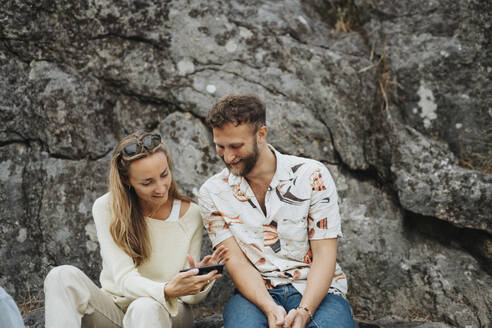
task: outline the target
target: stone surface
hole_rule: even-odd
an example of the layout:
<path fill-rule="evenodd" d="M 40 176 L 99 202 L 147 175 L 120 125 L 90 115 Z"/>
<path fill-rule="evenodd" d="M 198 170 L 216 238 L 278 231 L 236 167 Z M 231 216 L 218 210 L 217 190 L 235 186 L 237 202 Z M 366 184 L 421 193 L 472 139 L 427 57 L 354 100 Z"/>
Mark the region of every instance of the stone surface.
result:
<path fill-rule="evenodd" d="M 30 312 L 23 316 L 24 323 L 25 327 L 30 328 L 43 328 L 45 327 L 44 320 L 44 308 L 41 308 Z"/>
<path fill-rule="evenodd" d="M 461 166 L 491 173 L 491 146 L 492 136 L 489 123 L 492 117 L 492 79 L 491 60 L 492 2 L 483 0 L 461 1 L 409 1 L 396 3 L 384 0 L 354 0 L 363 24 L 362 28 L 366 34 L 376 56 L 383 56 L 388 63 L 387 71 L 389 79 L 387 94 L 398 105 L 391 107 L 393 115 L 398 117 L 403 123 L 412 127 L 428 138 L 440 140 L 447 144 L 456 157 Z"/>
<path fill-rule="evenodd" d="M 339 261 L 349 277 L 349 297 L 360 326 L 400 327 L 491 326 L 491 220 L 492 204 L 490 110 L 492 104 L 491 3 L 485 0 L 456 1 L 318 0 L 270 2 L 256 1 L 81 1 L 77 2 L 12 0 L 0 8 L 0 257 L 0 284 L 21 303 L 33 298 L 42 300 L 42 281 L 52 265 L 77 264 L 96 282 L 101 263 L 91 215 L 92 202 L 107 190 L 107 169 L 112 150 L 121 137 L 136 129 L 160 132 L 174 156 L 175 176 L 182 190 L 193 198 L 202 181 L 222 168 L 204 118 L 211 105 L 223 95 L 233 92 L 257 94 L 268 106 L 269 141 L 282 152 L 311 157 L 329 164 L 340 193 L 344 238 L 340 240 Z M 221 326 L 219 313 L 234 289 L 227 273 L 197 309 L 197 327 Z M 210 243 L 204 234 L 203 254 L 210 253 Z"/>
<path fill-rule="evenodd" d="M 460 227 L 482 230 L 492 233 L 492 220 L 490 204 L 492 204 L 492 175 L 469 170 L 458 166 L 454 156 L 448 151 L 444 145 L 426 138 L 416 130 L 402 127 L 398 134 L 399 146 L 393 153 L 393 161 L 391 169 L 396 178 L 395 183 L 402 206 L 407 210 L 427 216 L 431 216 L 448 221 Z M 470 213 L 470 215 L 463 215 L 463 213 Z"/>
<path fill-rule="evenodd" d="M 223 327 L 223 320 L 221 315 L 217 314 L 213 315 L 196 320 L 193 327 L 196 328 L 219 328 Z"/>
<path fill-rule="evenodd" d="M 189 113 L 180 113 L 176 112 L 167 116 L 162 122 L 159 128 L 160 134 L 165 137 L 169 150 L 173 155 L 174 169 L 174 177 L 179 181 L 180 188 L 189 193 L 193 197 L 197 196 L 199 186 L 205 181 L 205 177 L 210 176 L 218 172 L 222 169 L 222 162 L 216 153 L 215 148 L 211 142 L 212 136 L 210 132 L 200 120 L 194 117 Z"/>
<path fill-rule="evenodd" d="M 333 167 L 329 167 L 335 179 L 341 198 L 340 204 L 344 237 L 340 240 L 338 256 L 342 267 L 348 274 L 349 290 L 349 299 L 354 311 L 359 317 L 376 322 L 381 318 L 397 315 L 404 321 L 410 322 L 421 321 L 447 322 L 454 326 L 488 327 L 491 323 L 488 312 L 492 300 L 488 286 L 492 283 L 492 277 L 482 269 L 480 263 L 475 258 L 459 247 L 458 243 L 422 235 L 421 231 L 412 219 L 406 216 L 391 195 L 378 188 L 372 181 L 362 181 Z M 374 315 L 375 308 L 378 314 Z"/>
<path fill-rule="evenodd" d="M 400 197 L 403 208 L 419 215 L 434 216 L 462 227 L 490 232 L 492 206 L 490 177 L 492 165 L 490 122 L 492 118 L 492 74 L 490 57 L 492 5 L 489 1 L 470 1 L 466 2 L 444 1 L 437 2 L 419 1 L 395 3 L 383 0 L 369 1 L 359 0 L 354 2 L 364 31 L 375 55 L 380 61 L 381 75 L 379 79 L 389 104 L 385 110 L 381 109 L 373 119 L 373 126 L 382 131 L 374 131 L 368 140 L 367 159 L 380 175 L 395 182 L 394 187 Z M 405 125 L 419 132 L 418 141 L 411 142 L 412 137 L 405 134 Z"/>
<path fill-rule="evenodd" d="M 381 0 L 369 1 L 357 0 L 356 3 L 366 19 L 366 23 L 363 27 L 376 53 L 385 54 L 390 62 L 394 96 L 400 104 L 395 110 L 404 123 L 411 126 L 427 136 L 445 141 L 464 166 L 485 169 L 490 173 L 490 160 L 492 156 L 490 145 L 492 139 L 489 124 L 492 114 L 489 110 L 492 106 L 492 78 L 490 53 L 491 49 L 492 11 L 492 2 L 483 0 L 461 1 L 409 1 L 396 4 L 391 1 Z"/>

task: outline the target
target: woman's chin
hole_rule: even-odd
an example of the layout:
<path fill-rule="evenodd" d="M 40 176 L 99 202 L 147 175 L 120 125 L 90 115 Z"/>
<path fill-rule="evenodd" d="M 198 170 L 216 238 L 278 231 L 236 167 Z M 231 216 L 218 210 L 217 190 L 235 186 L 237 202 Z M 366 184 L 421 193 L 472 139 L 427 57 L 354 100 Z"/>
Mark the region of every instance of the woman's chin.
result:
<path fill-rule="evenodd" d="M 166 203 L 168 199 L 168 197 L 167 196 L 157 197 L 156 196 L 152 196 L 152 203 L 155 205 L 162 205 Z"/>

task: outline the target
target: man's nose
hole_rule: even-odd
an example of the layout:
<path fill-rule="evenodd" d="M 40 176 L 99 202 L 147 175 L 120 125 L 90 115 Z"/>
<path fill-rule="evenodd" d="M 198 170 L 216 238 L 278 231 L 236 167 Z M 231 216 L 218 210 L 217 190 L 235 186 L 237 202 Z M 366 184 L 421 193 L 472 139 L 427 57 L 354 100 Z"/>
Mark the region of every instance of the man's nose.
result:
<path fill-rule="evenodd" d="M 226 163 L 230 163 L 234 160 L 236 156 L 235 156 L 234 152 L 233 152 L 229 150 L 225 150 L 224 157 L 224 158 L 226 162 Z"/>

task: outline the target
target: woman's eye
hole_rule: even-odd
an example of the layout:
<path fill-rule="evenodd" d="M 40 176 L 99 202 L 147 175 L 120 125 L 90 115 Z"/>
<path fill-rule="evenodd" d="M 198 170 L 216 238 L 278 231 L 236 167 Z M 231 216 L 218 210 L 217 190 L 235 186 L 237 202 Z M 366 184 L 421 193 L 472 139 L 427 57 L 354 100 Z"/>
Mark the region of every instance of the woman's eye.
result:
<path fill-rule="evenodd" d="M 141 184 L 144 186 L 148 186 L 152 183 L 150 182 L 146 182 Z"/>
<path fill-rule="evenodd" d="M 166 173 L 161 174 L 161 178 L 162 176 L 163 178 L 167 176 L 168 175 L 167 171 Z"/>

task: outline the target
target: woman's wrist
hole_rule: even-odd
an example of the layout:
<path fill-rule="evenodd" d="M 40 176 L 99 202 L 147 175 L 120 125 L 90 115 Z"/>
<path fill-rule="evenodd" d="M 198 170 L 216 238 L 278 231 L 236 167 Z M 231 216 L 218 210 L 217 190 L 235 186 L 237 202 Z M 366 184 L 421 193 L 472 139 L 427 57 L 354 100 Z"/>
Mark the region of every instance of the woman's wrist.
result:
<path fill-rule="evenodd" d="M 164 286 L 164 298 L 167 299 L 176 297 L 173 292 L 172 285 L 171 287 L 169 283 L 165 283 Z"/>

